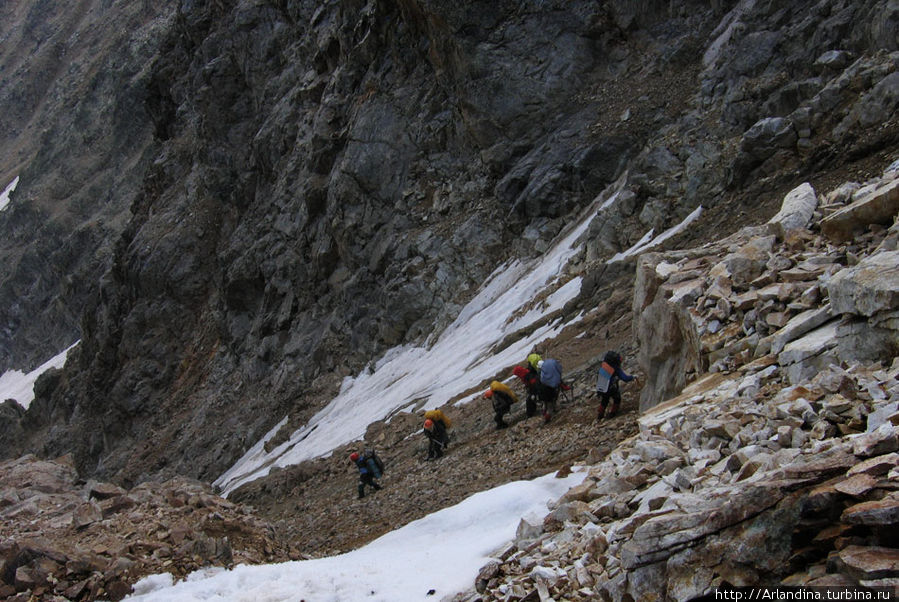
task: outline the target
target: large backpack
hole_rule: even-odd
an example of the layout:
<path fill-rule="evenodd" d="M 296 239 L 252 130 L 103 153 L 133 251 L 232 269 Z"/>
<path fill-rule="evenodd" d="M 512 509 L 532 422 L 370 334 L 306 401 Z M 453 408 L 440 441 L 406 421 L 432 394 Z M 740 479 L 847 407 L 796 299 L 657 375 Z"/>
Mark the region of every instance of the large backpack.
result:
<path fill-rule="evenodd" d="M 424 419 L 430 419 L 434 421 L 441 421 L 447 429 L 451 428 L 452 424 L 450 420 L 442 411 L 438 409 L 429 410 L 424 413 Z"/>
<path fill-rule="evenodd" d="M 540 382 L 545 385 L 555 389 L 561 385 L 562 379 L 562 368 L 560 363 L 554 359 L 547 359 L 543 361 L 540 370 Z"/>
<path fill-rule="evenodd" d="M 385 471 L 385 467 L 383 462 L 377 454 L 374 449 L 365 449 L 365 457 L 373 461 L 378 470 L 379 473 L 383 474 Z"/>
<path fill-rule="evenodd" d="M 608 392 L 613 377 L 615 373 L 615 368 L 607 361 L 603 361 L 598 372 L 596 389 L 600 393 L 604 393 Z"/>

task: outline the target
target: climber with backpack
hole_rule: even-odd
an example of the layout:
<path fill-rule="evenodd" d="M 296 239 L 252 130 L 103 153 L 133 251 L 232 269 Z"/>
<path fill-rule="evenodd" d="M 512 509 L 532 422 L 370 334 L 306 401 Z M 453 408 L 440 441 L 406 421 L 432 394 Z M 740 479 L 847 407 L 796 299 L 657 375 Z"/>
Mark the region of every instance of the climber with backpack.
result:
<path fill-rule="evenodd" d="M 556 411 L 556 404 L 558 397 L 560 388 L 564 386 L 562 378 L 562 366 L 557 360 L 549 358 L 538 362 L 539 376 L 539 382 L 538 395 L 544 406 L 543 418 L 545 423 L 550 421 L 552 416 Z"/>
<path fill-rule="evenodd" d="M 503 419 L 503 415 L 510 412 L 511 406 L 519 400 L 514 392 L 506 385 L 499 381 L 495 380 L 490 383 L 490 388 L 483 394 L 484 398 L 491 400 L 495 414 L 494 418 L 497 430 L 503 429 L 509 426 Z"/>
<path fill-rule="evenodd" d="M 636 376 L 627 374 L 621 367 L 622 357 L 617 351 L 608 351 L 604 356 L 598 372 L 596 393 L 600 400 L 600 405 L 597 416 L 597 420 L 601 420 L 604 416 L 613 417 L 617 414 L 621 401 L 621 395 L 617 381 L 630 382 L 636 380 Z M 613 402 L 609 405 L 609 399 Z M 608 413 L 605 411 L 608 406 Z"/>
<path fill-rule="evenodd" d="M 452 426 L 449 418 L 439 409 L 426 411 L 424 415 L 425 419 L 423 427 L 424 433 L 429 441 L 428 455 L 427 460 L 434 460 L 441 457 L 448 446 L 449 440 L 448 429 Z"/>
<path fill-rule="evenodd" d="M 527 418 L 535 415 L 538 398 L 539 380 L 539 373 L 535 370 L 517 364 L 513 369 L 513 374 L 520 379 L 524 386 L 526 391 L 526 399 L 525 404 Z"/>
<path fill-rule="evenodd" d="M 357 452 L 351 453 L 350 459 L 356 466 L 359 471 L 358 499 L 362 499 L 365 494 L 365 486 L 367 485 L 374 490 L 380 490 L 381 486 L 375 480 L 380 479 L 384 471 L 384 464 L 374 450 L 370 449 L 366 449 L 361 455 Z"/>

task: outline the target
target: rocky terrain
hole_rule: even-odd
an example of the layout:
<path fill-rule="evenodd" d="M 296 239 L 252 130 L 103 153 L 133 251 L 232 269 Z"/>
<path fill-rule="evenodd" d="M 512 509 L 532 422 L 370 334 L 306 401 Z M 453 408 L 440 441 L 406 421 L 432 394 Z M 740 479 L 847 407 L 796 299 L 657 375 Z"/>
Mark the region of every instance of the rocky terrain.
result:
<path fill-rule="evenodd" d="M 460 600 L 693 600 L 719 589 L 747 587 L 863 587 L 899 594 L 899 453 L 899 366 L 895 317 L 899 280 L 899 228 L 892 222 L 899 208 L 899 162 L 880 179 L 863 183 L 848 183 L 821 197 L 807 184 L 787 195 L 782 210 L 765 226 L 747 228 L 720 242 L 682 251 L 641 256 L 634 305 L 641 358 L 664 373 L 667 365 L 695 366 L 689 384 L 676 396 L 647 410 L 638 419 L 639 432 L 616 447 L 605 461 L 592 465 L 584 483 L 570 490 L 538 525 L 522 520 L 516 540 L 481 571 L 473 592 L 456 597 Z M 678 345 L 651 345 L 664 332 L 679 331 Z"/>
<path fill-rule="evenodd" d="M 4 535 L 0 542 L 0 600 L 118 600 L 132 591 L 132 586 L 141 576 L 166 572 L 180 578 L 201 567 L 283 561 L 302 557 L 272 525 L 256 518 L 244 508 L 214 495 L 208 485 L 182 477 L 162 483 L 145 483 L 128 491 L 109 483 L 80 479 L 69 457 L 46 461 L 29 456 L 0 463 L 0 523 Z"/>
<path fill-rule="evenodd" d="M 348 549 L 486 487 L 587 461 L 591 475 L 539 525 L 523 524 L 516 539 L 459 599 L 692 599 L 721 586 L 859 582 L 895 588 L 895 335 L 896 169 L 886 171 L 899 149 L 899 9 L 893 0 L 589 2 L 301 1 L 81 2 L 72 10 L 17 0 L 1 6 L 0 185 L 21 176 L 8 208 L 0 213 L 0 367 L 35 365 L 81 337 L 65 368 L 42 376 L 27 412 L 12 400 L 0 404 L 1 592 L 16 599 L 121 597 L 141 574 L 330 554 Z M 542 254 L 570 219 L 614 186 L 613 203 L 592 222 L 567 276 L 583 278 L 580 295 L 559 313 L 584 319 L 540 350 L 560 358 L 576 393 L 550 425 L 524 419 L 518 406 L 510 429 L 495 433 L 486 403 L 444 407 L 457 424 L 449 456 L 425 463 L 419 414 L 400 414 L 370 426 L 365 438 L 389 461 L 384 491 L 356 501 L 348 447 L 250 483 L 224 501 L 199 481 L 213 481 L 286 414 L 297 429 L 333 397 L 342 381 L 397 345 L 419 343 L 451 322 L 501 260 Z M 625 414 L 596 424 L 592 372 L 606 348 L 619 348 L 642 379 L 625 390 Z M 701 217 L 657 253 L 608 262 L 653 231 L 675 225 L 701 206 Z"/>
<path fill-rule="evenodd" d="M 152 145 L 130 144 L 152 160 L 130 159 L 141 175 L 139 188 L 107 186 L 110 195 L 126 195 L 130 213 L 102 278 L 84 280 L 91 300 L 79 316 L 82 341 L 65 372 L 47 381 L 28 416 L 14 420 L 23 437 L 4 439 L 4 455 L 71 453 L 81 472 L 127 485 L 182 474 L 211 481 L 286 414 L 300 425 L 332 397 L 340 382 L 396 344 L 419 342 L 448 323 L 501 259 L 540 253 L 569 218 L 617 179 L 625 178 L 620 204 L 594 223 L 582 270 L 599 271 L 604 259 L 636 242 L 648 229 L 670 227 L 701 204 L 705 216 L 690 234 L 697 240 L 735 230 L 743 219 L 774 213 L 779 198 L 805 178 L 854 177 L 886 162 L 896 140 L 895 9 L 887 0 L 808 2 L 782 7 L 772 2 L 678 2 L 564 2 L 540 7 L 478 2 L 467 9 L 445 2 L 197 2 L 169 7 L 151 21 L 159 31 L 136 81 L 141 109 L 129 114 L 152 133 Z M 31 176 L 22 178 L 0 226 L 34 205 L 25 201 L 38 191 Z M 38 306 L 54 312 L 59 305 L 42 296 Z M 583 290 L 585 305 L 596 291 Z"/>

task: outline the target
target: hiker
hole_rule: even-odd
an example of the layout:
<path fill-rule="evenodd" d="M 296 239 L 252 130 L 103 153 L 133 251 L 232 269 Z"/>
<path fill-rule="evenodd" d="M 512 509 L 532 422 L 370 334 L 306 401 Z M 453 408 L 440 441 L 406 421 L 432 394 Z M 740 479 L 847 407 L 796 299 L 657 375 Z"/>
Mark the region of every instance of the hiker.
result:
<path fill-rule="evenodd" d="M 601 420 L 606 414 L 606 407 L 608 406 L 608 416 L 613 417 L 617 414 L 621 400 L 621 396 L 618 384 L 619 380 L 626 382 L 634 381 L 636 377 L 625 373 L 621 367 L 622 357 L 617 351 L 607 351 L 598 372 L 597 383 L 597 395 L 600 399 L 600 405 L 596 419 Z M 609 405 L 610 397 L 613 402 Z"/>
<path fill-rule="evenodd" d="M 450 421 L 441 410 L 430 410 L 425 412 L 424 433 L 429 441 L 428 456 L 427 460 L 441 458 L 449 442 L 448 428 L 452 425 Z"/>
<path fill-rule="evenodd" d="M 372 450 L 366 450 L 362 455 L 356 452 L 351 453 L 350 459 L 358 467 L 360 481 L 358 487 L 358 498 L 361 499 L 365 496 L 365 486 L 367 485 L 374 490 L 380 490 L 381 486 L 374 480 L 381 478 L 384 470 L 383 464 L 377 454 Z"/>
<path fill-rule="evenodd" d="M 521 380 L 525 388 L 527 394 L 525 403 L 527 417 L 531 417 L 535 415 L 536 411 L 536 406 L 538 398 L 539 380 L 539 373 L 536 371 L 517 364 L 513 369 L 513 374 Z"/>
<path fill-rule="evenodd" d="M 490 387 L 484 394 L 484 398 L 491 400 L 495 414 L 496 430 L 507 428 L 509 426 L 503 419 L 503 415 L 510 412 L 511 406 L 519 400 L 514 392 L 506 385 L 499 381 L 495 380 L 491 382 Z"/>
<path fill-rule="evenodd" d="M 544 422 L 549 422 L 552 416 L 556 411 L 556 403 L 559 393 L 559 389 L 563 386 L 562 377 L 562 366 L 557 360 L 549 358 L 538 362 L 539 372 L 539 382 L 538 395 L 544 406 L 544 412 L 543 414 Z"/>

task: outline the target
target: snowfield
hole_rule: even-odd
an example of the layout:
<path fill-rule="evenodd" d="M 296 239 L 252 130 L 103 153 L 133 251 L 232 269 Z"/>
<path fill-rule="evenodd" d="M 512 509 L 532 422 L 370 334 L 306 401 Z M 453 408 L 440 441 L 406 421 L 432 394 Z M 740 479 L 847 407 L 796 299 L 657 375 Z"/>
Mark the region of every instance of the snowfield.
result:
<path fill-rule="evenodd" d="M 137 602 L 192 602 L 207 601 L 250 602 L 359 602 L 439 601 L 471 587 L 481 567 L 506 543 L 513 539 L 521 516 L 533 515 L 538 522 L 547 511 L 547 502 L 556 499 L 583 480 L 587 472 L 575 471 L 563 479 L 549 475 L 530 481 L 519 481 L 473 495 L 457 505 L 434 513 L 387 534 L 357 550 L 334 557 L 261 566 L 239 565 L 232 570 L 216 569 L 194 572 L 185 581 L 173 585 L 171 575 L 154 575 L 135 584 L 135 593 L 125 600 Z"/>

